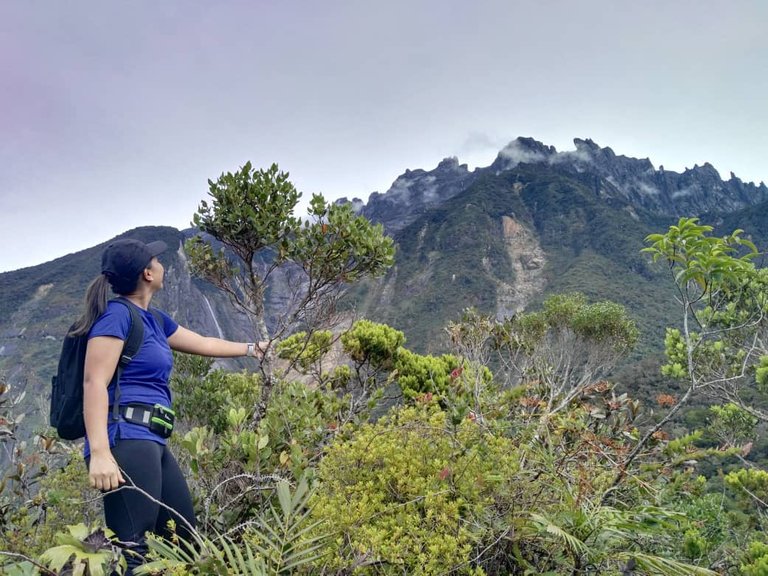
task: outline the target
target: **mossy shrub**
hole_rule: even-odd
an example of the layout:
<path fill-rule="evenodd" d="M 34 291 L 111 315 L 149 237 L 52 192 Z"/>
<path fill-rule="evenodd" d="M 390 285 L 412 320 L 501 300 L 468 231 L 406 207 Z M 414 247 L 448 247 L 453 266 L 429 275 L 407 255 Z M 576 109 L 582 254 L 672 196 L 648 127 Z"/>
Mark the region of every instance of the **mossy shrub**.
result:
<path fill-rule="evenodd" d="M 520 460 L 517 446 L 510 439 L 488 436 L 479 425 L 469 419 L 455 427 L 451 425 L 449 416 L 434 403 L 423 403 L 396 411 L 377 423 L 365 425 L 345 439 L 340 438 L 328 448 L 318 470 L 319 487 L 311 503 L 313 516 L 333 531 L 331 550 L 322 558 L 326 570 L 348 570 L 357 565 L 356 573 L 429 575 L 446 573 L 478 574 L 483 572 L 470 564 L 474 553 L 488 535 L 489 519 L 510 490 L 508 482 L 517 475 Z"/>

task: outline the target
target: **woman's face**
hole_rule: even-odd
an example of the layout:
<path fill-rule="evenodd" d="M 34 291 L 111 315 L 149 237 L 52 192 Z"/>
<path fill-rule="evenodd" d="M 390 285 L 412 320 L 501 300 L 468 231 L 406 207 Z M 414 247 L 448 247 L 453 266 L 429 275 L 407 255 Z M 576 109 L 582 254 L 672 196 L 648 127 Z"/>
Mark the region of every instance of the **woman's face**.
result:
<path fill-rule="evenodd" d="M 152 280 L 151 284 L 154 289 L 157 290 L 161 289 L 163 286 L 164 274 L 164 267 L 156 257 L 153 257 L 149 264 L 148 268 L 152 273 Z"/>

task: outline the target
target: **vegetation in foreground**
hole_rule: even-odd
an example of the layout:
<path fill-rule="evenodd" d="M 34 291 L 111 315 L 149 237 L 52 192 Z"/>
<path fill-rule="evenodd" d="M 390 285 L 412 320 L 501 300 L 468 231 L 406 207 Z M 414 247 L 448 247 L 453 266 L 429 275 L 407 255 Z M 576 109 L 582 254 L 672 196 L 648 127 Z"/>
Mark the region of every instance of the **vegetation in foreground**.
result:
<path fill-rule="evenodd" d="M 768 474 L 753 451 L 758 427 L 768 416 L 759 408 L 768 380 L 765 314 L 768 310 L 768 274 L 751 263 L 756 250 L 737 233 L 717 239 L 694 219 L 683 219 L 664 234 L 649 236 L 647 252 L 669 266 L 681 310 L 667 334 L 665 371 L 680 387 L 658 396 L 653 407 L 618 392 L 605 375 L 637 343 L 637 328 L 621 306 L 566 293 L 548 298 L 539 310 L 500 322 L 472 310 L 445 329 L 453 349 L 437 357 L 409 351 L 404 334 L 386 325 L 359 319 L 346 329 L 329 329 L 340 289 L 364 276 L 381 274 L 392 262 L 392 245 L 381 232 L 345 209 L 313 200 L 313 222 L 301 223 L 289 217 L 298 197 L 277 167 L 257 172 L 248 166 L 211 183 L 212 205 L 202 205 L 195 223 L 236 252 L 241 262 L 230 262 L 197 239 L 189 248 L 195 269 L 238 300 L 272 350 L 256 373 L 226 373 L 199 359 L 178 357 L 173 386 L 183 422 L 172 443 L 189 473 L 200 524 L 193 542 L 153 540 L 145 574 L 768 574 L 768 542 L 765 533 Z M 78 449 L 43 433 L 31 445 L 13 443 L 17 400 L 1 389 L 0 438 L 14 465 L 0 484 L 1 573 L 9 574 L 106 574 L 123 571 L 119 546 L 101 526 L 98 495 L 87 489 Z M 264 278 L 275 266 L 292 266 L 308 279 L 294 296 L 295 307 L 273 333 L 264 320 Z M 673 438 L 668 424 L 686 405 L 703 396 L 719 399 L 701 428 Z"/>

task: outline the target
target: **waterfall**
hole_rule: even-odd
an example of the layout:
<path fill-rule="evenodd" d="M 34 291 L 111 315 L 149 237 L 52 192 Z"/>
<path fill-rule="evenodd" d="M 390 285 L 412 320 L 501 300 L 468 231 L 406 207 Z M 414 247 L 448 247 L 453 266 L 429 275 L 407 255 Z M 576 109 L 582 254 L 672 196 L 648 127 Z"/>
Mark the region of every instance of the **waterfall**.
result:
<path fill-rule="evenodd" d="M 212 307 L 207 297 L 203 294 L 202 296 L 207 306 L 216 328 L 219 338 L 224 339 L 223 332 L 217 320 L 216 316 Z"/>

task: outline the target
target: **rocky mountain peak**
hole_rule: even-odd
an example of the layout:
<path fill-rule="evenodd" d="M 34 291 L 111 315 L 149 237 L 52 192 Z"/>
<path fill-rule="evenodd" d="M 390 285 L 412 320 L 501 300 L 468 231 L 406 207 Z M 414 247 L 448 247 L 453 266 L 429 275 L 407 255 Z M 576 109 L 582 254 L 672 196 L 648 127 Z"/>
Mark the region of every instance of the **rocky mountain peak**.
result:
<path fill-rule="evenodd" d="M 592 140 L 575 138 L 574 143 L 576 151 L 573 155 L 574 160 L 590 163 L 600 171 L 607 175 L 621 178 L 625 174 L 629 172 L 636 174 L 653 173 L 655 169 L 648 158 L 638 159 L 616 154 L 610 147 L 602 148 Z"/>
<path fill-rule="evenodd" d="M 499 153 L 490 168 L 496 171 L 501 171 L 511 169 L 522 163 L 528 164 L 543 163 L 549 162 L 553 157 L 557 155 L 557 151 L 554 146 L 548 146 L 530 137 L 518 137 L 505 146 Z"/>
<path fill-rule="evenodd" d="M 368 202 L 359 212 L 373 221 L 382 223 L 385 229 L 389 232 L 403 228 L 429 208 L 442 202 L 463 190 L 475 179 L 475 173 L 469 171 L 467 164 L 460 164 L 457 157 L 444 158 L 433 170 L 428 171 L 421 169 L 407 170 L 396 179 L 386 193 L 382 194 L 375 192 L 370 195 Z"/>
<path fill-rule="evenodd" d="M 467 173 L 469 172 L 467 164 L 460 164 L 458 158 L 454 156 L 448 157 L 439 162 L 434 172 L 437 173 Z"/>
<path fill-rule="evenodd" d="M 501 149 L 491 166 L 471 171 L 455 157 L 444 158 L 433 170 L 408 169 L 396 179 L 385 194 L 372 193 L 367 204 L 360 208 L 360 213 L 373 220 L 383 223 L 389 233 L 407 226 L 426 210 L 445 201 L 469 187 L 479 176 L 487 173 L 498 175 L 522 165 L 540 165 L 569 174 L 594 174 L 597 192 L 605 197 L 615 197 L 654 213 L 667 216 L 698 215 L 708 212 L 733 211 L 768 200 L 768 188 L 764 185 L 745 184 L 733 174 L 727 182 L 723 181 L 714 166 L 707 162 L 679 173 L 667 170 L 661 165 L 657 171 L 649 158 L 635 158 L 617 154 L 609 147 L 602 147 L 590 138 L 574 138 L 574 150 L 560 151 L 531 137 L 518 137 Z"/>

